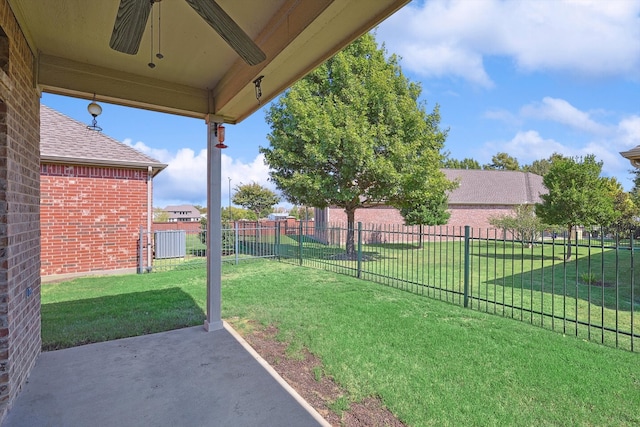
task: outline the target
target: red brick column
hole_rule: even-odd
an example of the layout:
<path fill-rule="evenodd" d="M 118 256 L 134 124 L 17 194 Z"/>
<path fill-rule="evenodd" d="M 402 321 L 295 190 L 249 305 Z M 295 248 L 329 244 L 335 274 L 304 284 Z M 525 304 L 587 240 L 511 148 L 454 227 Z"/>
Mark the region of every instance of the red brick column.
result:
<path fill-rule="evenodd" d="M 0 72 L 0 422 L 26 380 L 40 351 L 40 240 L 39 217 L 39 98 L 33 81 L 35 60 L 6 0 L 0 0 L 0 44 L 8 47 L 8 61 Z"/>

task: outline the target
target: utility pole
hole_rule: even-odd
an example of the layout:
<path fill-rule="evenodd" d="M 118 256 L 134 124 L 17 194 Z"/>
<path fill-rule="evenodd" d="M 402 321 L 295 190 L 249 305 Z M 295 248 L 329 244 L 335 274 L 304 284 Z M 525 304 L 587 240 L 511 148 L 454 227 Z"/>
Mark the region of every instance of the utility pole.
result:
<path fill-rule="evenodd" d="M 228 189 L 228 212 L 230 224 L 232 221 L 231 202 L 231 177 L 228 177 L 229 186 Z"/>

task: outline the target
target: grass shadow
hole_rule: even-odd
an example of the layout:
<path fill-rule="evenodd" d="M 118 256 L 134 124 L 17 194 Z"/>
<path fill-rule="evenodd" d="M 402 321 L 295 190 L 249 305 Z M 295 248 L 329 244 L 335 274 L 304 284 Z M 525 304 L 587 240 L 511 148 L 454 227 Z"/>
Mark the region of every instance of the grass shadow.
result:
<path fill-rule="evenodd" d="M 178 287 L 163 289 L 70 301 L 43 304 L 41 308 L 42 322 L 42 350 L 47 351 L 61 349 L 86 344 L 171 330 L 201 324 L 207 316 L 190 295 Z"/>

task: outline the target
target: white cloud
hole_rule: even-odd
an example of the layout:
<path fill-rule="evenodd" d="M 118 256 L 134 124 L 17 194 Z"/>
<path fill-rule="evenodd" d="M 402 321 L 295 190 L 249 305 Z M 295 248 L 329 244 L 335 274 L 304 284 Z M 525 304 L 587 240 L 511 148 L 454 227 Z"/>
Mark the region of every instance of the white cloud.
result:
<path fill-rule="evenodd" d="M 589 113 L 579 110 L 565 100 L 548 97 L 544 97 L 542 101 L 526 105 L 521 110 L 521 114 L 526 117 L 530 117 L 557 122 L 585 132 L 597 134 L 603 134 L 608 131 L 607 127 L 594 121 L 591 117 Z"/>
<path fill-rule="evenodd" d="M 164 203 L 163 201 L 171 201 L 170 204 L 187 203 L 198 204 L 202 205 L 206 202 L 207 188 L 207 155 L 206 150 L 201 150 L 197 153 L 193 150 L 189 148 L 181 148 L 169 158 L 161 160 L 169 165 L 154 178 L 154 199 L 157 205 L 162 206 L 170 203 Z"/>
<path fill-rule="evenodd" d="M 640 144 L 640 116 L 635 115 L 622 119 L 618 126 L 618 130 L 622 144 L 623 148 L 628 149 L 632 148 Z"/>
<path fill-rule="evenodd" d="M 232 194 L 236 186 L 244 184 L 250 184 L 256 182 L 263 186 L 275 191 L 275 187 L 272 182 L 268 181 L 269 175 L 268 176 L 269 168 L 265 163 L 263 154 L 259 154 L 249 163 L 243 163 L 223 154 L 221 162 L 222 164 L 222 174 L 223 188 L 226 181 L 228 188 L 228 178 L 231 178 Z M 223 193 L 228 196 L 228 189 L 223 189 Z"/>
<path fill-rule="evenodd" d="M 483 117 L 488 119 L 495 120 L 503 122 L 508 125 L 513 126 L 517 126 L 522 124 L 522 120 L 516 115 L 505 109 L 494 109 L 488 110 L 483 114 Z"/>
<path fill-rule="evenodd" d="M 180 204 L 184 203 L 206 205 L 207 195 L 207 151 L 204 149 L 197 152 L 190 148 L 180 148 L 175 154 L 163 149 L 155 149 L 142 142 L 132 143 L 131 139 L 125 139 L 124 143 L 152 157 L 168 166 L 154 178 L 154 205 L 161 207 L 171 204 Z M 237 185 L 256 182 L 275 191 L 274 185 L 268 181 L 268 168 L 264 161 L 264 155 L 260 154 L 248 164 L 228 156 L 223 153 L 221 157 L 221 189 L 222 205 L 227 206 L 229 194 L 229 178 L 231 178 L 232 193 Z"/>
<path fill-rule="evenodd" d="M 575 157 L 581 157 L 587 155 L 595 155 L 596 159 L 603 162 L 602 176 L 616 177 L 628 191 L 630 187 L 628 161 L 619 154 L 621 143 L 617 136 L 606 140 L 594 140 L 575 146 L 570 146 L 559 142 L 551 138 L 545 138 L 536 130 L 518 131 L 511 140 L 487 142 L 481 149 L 483 158 L 479 159 L 480 163 L 488 163 L 492 155 L 498 152 L 505 152 L 518 159 L 521 165 L 531 164 L 535 160 L 544 159 L 556 152 L 566 156 Z M 637 121 L 634 126 L 640 126 L 640 120 L 640 116 Z M 640 131 L 640 127 L 635 130 Z M 635 136 L 640 137 L 640 133 Z"/>
<path fill-rule="evenodd" d="M 492 87 L 492 81 L 484 67 L 483 59 L 488 56 L 510 57 L 519 69 L 529 72 L 544 70 L 560 71 L 587 76 L 624 76 L 637 79 L 636 71 L 640 65 L 640 1 L 563 0 L 547 1 L 461 0 L 429 0 L 422 3 L 409 4 L 381 25 L 378 31 L 379 40 L 384 41 L 388 50 L 403 57 L 403 66 L 420 75 L 430 77 L 460 77 L 480 87 Z"/>
<path fill-rule="evenodd" d="M 447 76 L 460 77 L 480 86 L 490 88 L 494 86 L 494 84 L 483 68 L 482 57 L 476 53 L 461 48 L 448 45 L 444 43 L 436 45 L 428 45 L 410 44 L 405 46 L 404 59 L 403 64 L 406 64 L 408 68 L 413 69 L 417 74 L 427 78 Z"/>
<path fill-rule="evenodd" d="M 591 142 L 581 148 L 579 155 L 582 156 L 590 154 L 595 155 L 596 159 L 603 162 L 602 172 L 604 176 L 613 176 L 626 187 L 629 177 L 628 170 L 631 169 L 628 160 L 623 158 L 617 151 L 611 149 L 611 146 L 597 142 Z"/>
<path fill-rule="evenodd" d="M 166 163 L 172 158 L 171 154 L 168 150 L 164 149 L 157 149 L 147 146 L 144 142 L 140 141 L 133 143 L 132 139 L 128 138 L 123 140 L 123 143 L 153 158 L 157 160 L 162 163 Z"/>
<path fill-rule="evenodd" d="M 517 158 L 521 164 L 525 164 L 530 163 L 535 160 L 547 158 L 554 152 L 566 155 L 575 155 L 572 149 L 552 139 L 545 139 L 535 130 L 517 132 L 515 136 L 509 141 L 502 145 L 502 150 Z"/>

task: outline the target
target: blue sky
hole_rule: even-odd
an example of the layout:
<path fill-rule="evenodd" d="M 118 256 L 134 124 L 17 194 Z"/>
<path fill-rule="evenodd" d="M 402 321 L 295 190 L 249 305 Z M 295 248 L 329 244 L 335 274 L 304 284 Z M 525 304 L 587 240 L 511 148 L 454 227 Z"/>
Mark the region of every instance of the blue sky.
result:
<path fill-rule="evenodd" d="M 390 52 L 400 56 L 402 69 L 409 79 L 422 84 L 422 99 L 430 111 L 436 103 L 440 106 L 442 128 L 449 129 L 445 149 L 455 158 L 472 157 L 484 165 L 497 152 L 504 151 L 517 158 L 521 164 L 548 157 L 554 152 L 572 156 L 594 154 L 603 164 L 603 175 L 616 177 L 627 191 L 632 186 L 629 162 L 618 154 L 640 144 L 640 0 L 550 0 L 528 1 L 476 0 L 415 0 L 377 27 L 376 38 Z M 206 205 L 206 125 L 203 121 L 104 104 L 98 122 L 106 134 L 170 165 L 154 179 L 154 206 L 187 203 Z M 230 147 L 222 153 L 222 204 L 226 207 L 230 177 L 232 188 L 243 183 L 257 182 L 275 190 L 268 180 L 268 170 L 257 147 L 269 145 L 266 136 L 270 131 L 264 120 L 267 105 L 240 124 L 226 126 L 226 144 Z M 86 109 L 87 101 L 43 93 L 42 103 L 88 125 L 91 119 Z"/>

